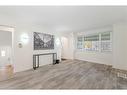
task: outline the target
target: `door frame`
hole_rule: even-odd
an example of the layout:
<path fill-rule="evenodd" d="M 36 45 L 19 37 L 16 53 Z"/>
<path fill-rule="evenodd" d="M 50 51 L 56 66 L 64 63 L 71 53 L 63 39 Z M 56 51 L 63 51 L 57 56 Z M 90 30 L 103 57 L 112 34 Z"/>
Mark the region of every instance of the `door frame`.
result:
<path fill-rule="evenodd" d="M 0 30 L 3 31 L 7 31 L 12 33 L 12 59 L 13 69 L 14 67 L 14 27 L 4 25 L 0 25 Z"/>

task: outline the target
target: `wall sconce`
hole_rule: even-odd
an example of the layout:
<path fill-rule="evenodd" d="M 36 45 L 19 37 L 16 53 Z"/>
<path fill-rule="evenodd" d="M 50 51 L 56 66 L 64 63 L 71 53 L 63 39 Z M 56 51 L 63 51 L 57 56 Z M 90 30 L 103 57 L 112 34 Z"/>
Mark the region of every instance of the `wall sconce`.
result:
<path fill-rule="evenodd" d="M 29 40 L 29 37 L 27 33 L 23 33 L 20 37 L 20 42 L 18 43 L 18 47 L 21 48 L 23 47 L 23 44 L 27 44 Z"/>
<path fill-rule="evenodd" d="M 61 43 L 59 38 L 56 38 L 55 42 L 58 47 Z"/>
<path fill-rule="evenodd" d="M 28 34 L 25 33 L 21 35 L 21 42 L 25 44 L 28 43 L 29 39 L 29 38 Z"/>
<path fill-rule="evenodd" d="M 19 49 L 20 48 L 24 47 L 23 46 L 21 42 L 18 44 Z"/>

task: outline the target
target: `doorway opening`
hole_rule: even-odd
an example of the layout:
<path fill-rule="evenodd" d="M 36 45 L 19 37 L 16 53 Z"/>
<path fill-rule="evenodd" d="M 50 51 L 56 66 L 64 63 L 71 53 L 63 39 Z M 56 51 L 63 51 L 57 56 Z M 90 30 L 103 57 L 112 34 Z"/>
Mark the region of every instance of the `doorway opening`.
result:
<path fill-rule="evenodd" d="M 0 25 L 0 27 L 0 81 L 9 77 L 13 75 L 14 66 L 13 65 L 13 42 L 12 44 L 13 40 L 13 35 L 12 31 L 10 31 L 5 27 L 6 28 L 5 30 L 2 26 L 2 30 Z"/>
<path fill-rule="evenodd" d="M 68 49 L 69 45 L 68 47 L 69 43 L 68 45 L 68 39 L 65 37 L 61 37 L 61 43 L 62 47 L 61 54 L 61 59 L 62 61 L 66 61 L 68 58 L 68 51 L 69 53 Z"/>

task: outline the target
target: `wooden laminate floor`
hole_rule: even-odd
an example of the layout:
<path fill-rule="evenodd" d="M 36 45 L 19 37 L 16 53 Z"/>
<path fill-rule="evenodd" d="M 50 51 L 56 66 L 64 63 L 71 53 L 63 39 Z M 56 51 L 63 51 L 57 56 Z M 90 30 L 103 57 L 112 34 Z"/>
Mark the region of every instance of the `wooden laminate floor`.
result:
<path fill-rule="evenodd" d="M 126 79 L 118 78 L 116 74 L 112 72 L 112 68 L 108 66 L 100 64 L 93 63 L 76 60 L 68 60 L 56 65 L 47 65 L 43 66 L 36 70 L 30 70 L 18 73 L 17 73 L 9 78 L 9 79 L 2 81 L 0 81 L 0 89 L 127 89 L 127 81 Z"/>
<path fill-rule="evenodd" d="M 12 76 L 13 74 L 13 66 L 9 65 L 8 66 L 0 67 L 0 81 L 7 79 L 7 78 Z"/>

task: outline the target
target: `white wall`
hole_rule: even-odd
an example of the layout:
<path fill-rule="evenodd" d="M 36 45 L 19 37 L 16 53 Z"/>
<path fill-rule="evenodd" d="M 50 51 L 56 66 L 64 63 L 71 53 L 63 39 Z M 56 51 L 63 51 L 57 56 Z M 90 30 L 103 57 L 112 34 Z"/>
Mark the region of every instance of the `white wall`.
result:
<path fill-rule="evenodd" d="M 126 69 L 127 67 L 127 57 L 126 59 L 127 54 L 126 50 L 127 46 L 127 44 L 122 42 L 124 42 L 127 40 L 126 35 L 127 28 L 126 24 L 115 24 L 113 28 L 113 34 L 114 32 L 113 41 L 113 49 L 114 53 L 112 56 L 112 53 L 106 53 L 88 52 L 74 50 L 75 42 L 75 36 L 80 35 L 96 32 L 100 32 L 104 30 L 106 31 L 108 30 L 112 30 L 112 28 L 95 29 L 93 30 L 83 32 L 79 32 L 78 34 L 69 33 L 71 34 L 62 35 L 68 38 L 70 42 L 69 43 L 68 54 L 66 55 L 70 55 L 66 58 L 72 59 L 74 58 L 76 59 L 88 61 L 100 63 L 105 64 L 111 64 L 113 63 L 113 66 L 117 68 Z M 53 52 L 57 52 L 59 56 L 58 55 L 59 59 L 61 57 L 60 50 L 61 47 L 56 47 L 55 50 L 36 51 L 33 51 L 33 32 L 39 32 L 48 33 L 56 35 L 56 37 L 60 37 L 62 36 L 57 33 L 53 32 L 51 32 L 52 30 L 42 27 L 24 26 L 18 26 L 18 24 L 15 28 L 15 31 L 10 29 L 12 31 L 13 31 L 14 40 L 13 41 L 14 53 L 14 68 L 15 72 L 18 72 L 26 70 L 31 69 L 33 64 L 32 65 L 33 61 L 32 57 L 34 53 L 40 53 Z M 20 41 L 20 37 L 23 33 L 27 33 L 29 37 L 29 41 L 27 44 L 23 44 L 23 48 L 19 48 L 18 45 L 18 44 Z M 48 64 L 52 62 L 51 56 L 47 57 L 44 57 L 41 61 L 42 64 L 40 65 L 47 64 Z M 114 62 L 112 62 L 112 58 L 113 56 L 113 60 Z"/>
<path fill-rule="evenodd" d="M 113 43 L 114 41 L 113 46 L 113 54 L 114 52 L 113 58 L 113 62 L 114 62 L 113 66 L 114 68 L 123 69 L 127 70 L 127 23 L 121 23 L 117 24 L 114 24 L 113 29 L 114 32 L 113 37 Z"/>
<path fill-rule="evenodd" d="M 46 27 L 40 26 L 36 26 L 32 25 L 26 26 L 22 24 L 22 25 L 17 23 L 16 27 L 4 26 L 0 26 L 0 30 L 4 31 L 8 31 L 12 33 L 12 60 L 14 67 L 14 72 L 18 72 L 30 69 L 32 69 L 33 65 L 33 54 L 38 53 L 46 53 L 57 52 L 58 58 L 61 59 L 61 53 L 59 52 L 60 50 L 58 45 L 57 47 L 55 43 L 55 49 L 53 50 L 49 50 L 37 51 L 33 51 L 33 32 L 40 32 L 47 33 L 55 35 L 55 37 L 59 38 L 59 34 L 57 33 L 55 33 L 52 31 L 53 30 Z M 21 35 L 25 33 L 26 34 L 28 34 L 29 40 L 27 44 L 23 43 L 23 47 L 21 48 L 18 47 L 19 42 L 21 42 Z M 43 56 L 45 57 L 41 58 L 43 60 L 40 60 L 40 65 L 51 64 L 52 62 L 52 57 L 50 56 Z"/>
<path fill-rule="evenodd" d="M 64 33 L 63 36 L 64 37 L 66 38 L 63 43 L 65 43 L 65 47 L 63 56 L 68 59 L 70 58 L 71 60 L 71 58 L 87 61 L 98 63 L 104 64 L 111 65 L 115 68 L 120 69 L 127 70 L 127 42 L 126 44 L 127 38 L 127 23 L 119 23 L 115 24 L 109 27 L 100 28 L 98 29 L 94 29 L 86 31 L 74 33 L 74 35 L 69 35 L 69 33 L 65 35 Z M 113 46 L 112 51 L 113 52 L 109 53 L 93 52 L 81 50 L 77 50 L 76 47 L 76 39 L 78 35 L 85 35 L 93 33 L 97 33 L 104 32 L 106 31 L 112 31 L 113 35 L 112 38 L 114 39 L 112 40 Z M 73 42 L 71 42 L 71 41 L 74 36 Z M 74 49 L 74 50 L 75 51 L 71 52 L 71 49 L 73 50 Z M 74 48 L 72 47 L 74 46 Z"/>
<path fill-rule="evenodd" d="M 78 35 L 82 35 L 91 33 L 95 32 L 93 33 L 108 31 L 112 30 L 112 27 L 105 28 L 99 29 L 95 29 L 83 32 L 75 33 L 77 34 L 70 33 L 59 35 L 58 33 L 50 32 L 53 30 L 49 30 L 47 29 L 38 27 L 34 28 L 30 26 L 23 27 L 19 26 L 15 28 L 14 47 L 14 58 L 15 72 L 23 71 L 32 68 L 32 62 L 33 64 L 32 56 L 34 53 L 38 53 L 53 52 L 57 52 L 59 56 L 58 55 L 59 59 L 61 56 L 60 51 L 61 51 L 59 47 L 56 47 L 55 50 L 41 51 L 33 51 L 33 36 L 32 32 L 36 31 L 37 32 L 43 32 L 53 34 L 57 36 L 58 37 L 63 37 L 61 36 L 67 37 L 68 41 L 68 49 L 65 55 L 67 56 L 64 56 L 68 59 L 76 59 L 88 61 L 105 64 L 109 65 L 113 65 L 113 67 L 117 68 L 126 69 L 127 67 L 127 57 L 126 59 L 127 54 L 126 50 L 127 48 L 127 44 L 125 43 L 124 43 L 127 39 L 126 35 L 127 28 L 126 24 L 115 24 L 113 27 L 113 53 L 115 54 L 109 53 L 89 52 L 74 50 L 75 43 L 75 39 L 74 38 Z M 23 48 L 18 48 L 18 42 L 20 42 L 20 37 L 23 33 L 27 33 L 29 36 L 29 41 L 28 43 L 23 45 Z M 52 62 L 52 60 L 51 56 L 46 57 L 46 56 L 42 58 L 41 62 L 42 64 L 40 65 L 48 64 Z"/>
<path fill-rule="evenodd" d="M 62 58 L 69 59 L 74 59 L 74 37 L 73 33 L 64 33 L 66 34 L 62 34 L 61 38 L 62 48 Z"/>
<path fill-rule="evenodd" d="M 75 59 L 87 61 L 92 62 L 99 63 L 103 64 L 112 65 L 113 61 L 112 63 L 113 56 L 112 52 L 108 53 L 95 52 L 91 51 L 77 50 L 76 47 L 76 39 L 78 35 L 87 35 L 93 33 L 97 33 L 109 31 L 112 31 L 112 27 L 110 26 L 108 27 L 101 28 L 97 29 L 94 29 L 86 31 L 75 33 L 75 48 L 74 57 Z"/>
<path fill-rule="evenodd" d="M 64 56 L 68 59 L 76 59 L 88 61 L 111 65 L 112 65 L 117 68 L 126 69 L 127 67 L 126 63 L 127 63 L 126 55 L 126 51 L 125 49 L 127 48 L 125 43 L 123 43 L 126 39 L 126 29 L 127 29 L 125 24 L 115 24 L 113 28 L 113 46 L 116 48 L 113 48 L 114 54 L 113 56 L 112 53 L 105 53 L 93 52 L 89 52 L 74 50 L 75 42 L 75 36 L 80 35 L 87 34 L 95 32 L 95 33 L 98 32 L 110 30 L 112 30 L 111 26 L 110 28 L 96 29 L 83 32 L 80 32 L 77 34 L 70 33 L 66 34 L 59 35 L 59 33 L 51 32 L 53 30 L 49 30 L 42 27 L 38 27 L 24 26 L 26 27 L 19 26 L 15 27 L 14 42 L 14 67 L 15 72 L 18 72 L 33 68 L 32 67 L 33 59 L 32 60 L 32 55 L 35 53 L 40 53 L 53 52 L 57 52 L 59 56 L 58 56 L 60 59 L 61 55 L 61 47 L 56 47 L 55 50 L 36 51 L 33 51 L 33 32 L 39 32 L 48 33 L 56 35 L 56 37 L 63 37 L 61 36 L 67 37 L 68 41 L 68 49 L 65 55 L 67 56 Z M 27 44 L 23 44 L 23 48 L 20 48 L 19 49 L 18 44 L 20 41 L 20 37 L 23 33 L 27 33 L 29 37 L 29 41 Z M 53 61 L 52 60 L 51 56 L 44 56 L 41 61 L 40 64 L 42 65 L 49 64 Z M 114 59 L 112 60 L 112 57 Z M 120 32 L 123 31 L 122 33 Z"/>
<path fill-rule="evenodd" d="M 77 59 L 91 62 L 99 63 L 103 64 L 112 65 L 112 54 L 110 53 L 106 53 L 92 52 L 80 51 L 76 51 L 75 54 L 75 59 Z"/>
<path fill-rule="evenodd" d="M 15 28 L 14 43 L 14 71 L 17 72 L 18 72 L 30 69 L 33 67 L 33 54 L 40 53 L 46 53 L 57 52 L 58 54 L 57 50 L 58 46 L 57 48 L 56 45 L 54 50 L 44 50 L 34 51 L 33 48 L 33 32 L 40 32 L 52 34 L 56 36 L 57 38 L 57 33 L 52 32 L 52 30 L 42 27 L 26 26 L 16 26 Z M 24 46 L 21 48 L 18 47 L 18 43 L 20 42 L 21 35 L 25 33 L 28 34 L 29 38 L 29 39 L 28 43 L 22 45 Z M 47 56 L 46 58 L 46 56 L 41 59 L 43 60 L 40 60 L 40 65 L 50 64 L 52 63 L 52 59 L 51 56 Z M 60 58 L 59 55 L 58 57 Z"/>
<path fill-rule="evenodd" d="M 8 31 L 4 31 L 0 30 L 0 46 L 12 46 L 12 33 Z"/>

